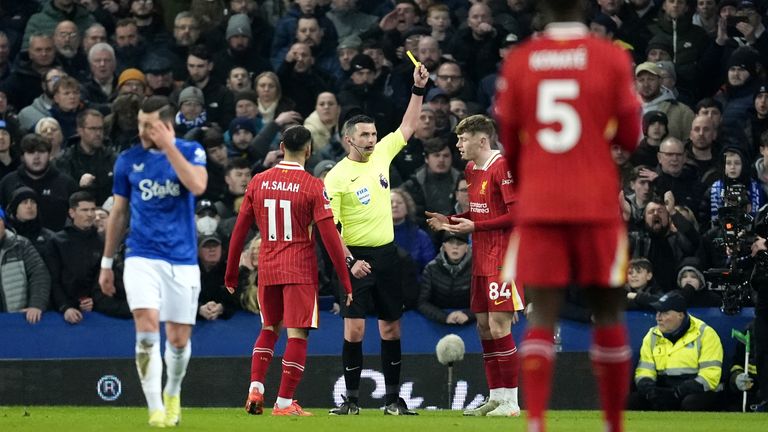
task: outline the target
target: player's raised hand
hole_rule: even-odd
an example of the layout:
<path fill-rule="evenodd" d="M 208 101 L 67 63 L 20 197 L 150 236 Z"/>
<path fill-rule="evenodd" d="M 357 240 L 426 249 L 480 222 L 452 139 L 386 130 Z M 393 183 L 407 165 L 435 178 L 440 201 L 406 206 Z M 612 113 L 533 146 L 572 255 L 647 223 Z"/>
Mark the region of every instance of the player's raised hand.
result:
<path fill-rule="evenodd" d="M 475 229 L 475 225 L 473 221 L 465 218 L 453 217 L 452 219 L 453 223 L 445 226 L 444 229 L 447 231 L 455 233 L 472 233 Z"/>
<path fill-rule="evenodd" d="M 160 151 L 165 151 L 174 145 L 175 135 L 175 131 L 171 125 L 158 119 L 151 124 L 151 128 L 147 132 L 150 138 L 158 148 Z"/>
<path fill-rule="evenodd" d="M 366 276 L 371 273 L 371 268 L 370 264 L 363 260 L 356 260 L 350 271 L 355 278 L 360 279 Z"/>
<path fill-rule="evenodd" d="M 431 230 L 436 231 L 436 232 L 445 229 L 445 225 L 451 225 L 448 217 L 439 213 L 425 211 L 425 215 L 428 216 L 427 223 Z"/>
<path fill-rule="evenodd" d="M 417 87 L 424 88 L 429 80 L 429 72 L 423 64 L 419 64 L 419 66 L 414 68 L 413 79 L 414 77 L 414 85 Z"/>
<path fill-rule="evenodd" d="M 109 297 L 113 297 L 116 291 L 114 285 L 114 273 L 112 269 L 105 268 L 101 268 L 99 276 L 99 284 L 102 292 L 105 296 Z"/>

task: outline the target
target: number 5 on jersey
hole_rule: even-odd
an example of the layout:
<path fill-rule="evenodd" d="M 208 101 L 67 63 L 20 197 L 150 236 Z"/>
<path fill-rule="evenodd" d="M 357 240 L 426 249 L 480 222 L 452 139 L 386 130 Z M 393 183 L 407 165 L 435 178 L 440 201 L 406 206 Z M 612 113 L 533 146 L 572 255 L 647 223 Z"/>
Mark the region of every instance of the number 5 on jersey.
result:
<path fill-rule="evenodd" d="M 556 124 L 560 125 L 559 131 L 552 127 L 545 127 L 538 131 L 536 138 L 543 149 L 551 153 L 565 153 L 574 147 L 580 139 L 582 130 L 582 122 L 578 112 L 568 101 L 578 99 L 580 92 L 579 83 L 575 80 L 568 79 L 564 80 L 544 80 L 539 83 L 537 94 L 536 118 L 541 125 L 551 125 Z"/>
<path fill-rule="evenodd" d="M 268 211 L 268 241 L 277 241 L 277 207 L 282 208 L 283 230 L 282 241 L 292 241 L 292 233 L 291 201 L 287 200 L 279 200 L 279 202 L 274 199 L 264 199 L 264 206 Z"/>

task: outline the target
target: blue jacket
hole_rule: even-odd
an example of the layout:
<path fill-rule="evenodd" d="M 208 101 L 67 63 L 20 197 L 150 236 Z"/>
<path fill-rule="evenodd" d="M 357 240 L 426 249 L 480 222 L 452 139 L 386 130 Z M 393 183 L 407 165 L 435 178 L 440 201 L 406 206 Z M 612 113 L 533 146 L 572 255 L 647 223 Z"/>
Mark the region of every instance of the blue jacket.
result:
<path fill-rule="evenodd" d="M 399 225 L 394 225 L 395 244 L 407 251 L 411 257 L 418 265 L 418 274 L 420 275 L 424 268 L 436 255 L 435 248 L 429 235 L 415 224 L 407 220 Z"/>

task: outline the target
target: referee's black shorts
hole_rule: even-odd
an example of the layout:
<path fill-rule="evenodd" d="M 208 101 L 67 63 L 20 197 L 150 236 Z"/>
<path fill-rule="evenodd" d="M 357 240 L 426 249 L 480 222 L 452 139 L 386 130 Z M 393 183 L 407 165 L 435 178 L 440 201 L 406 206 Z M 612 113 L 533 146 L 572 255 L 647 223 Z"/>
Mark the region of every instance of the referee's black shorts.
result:
<path fill-rule="evenodd" d="M 399 320 L 403 311 L 403 296 L 401 278 L 399 270 L 400 260 L 395 243 L 390 243 L 386 245 L 374 247 L 348 247 L 355 259 L 363 260 L 369 263 L 371 267 L 371 273 L 360 280 L 351 275 L 353 303 L 347 308 L 342 300 L 341 304 L 341 315 L 346 318 L 364 318 L 368 315 L 375 314 L 380 320 L 389 321 Z"/>

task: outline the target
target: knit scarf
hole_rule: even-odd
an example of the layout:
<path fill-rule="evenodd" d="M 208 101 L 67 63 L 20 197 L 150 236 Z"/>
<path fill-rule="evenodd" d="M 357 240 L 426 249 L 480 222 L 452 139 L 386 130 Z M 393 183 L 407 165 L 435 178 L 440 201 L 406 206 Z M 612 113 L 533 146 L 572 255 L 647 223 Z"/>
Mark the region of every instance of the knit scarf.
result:
<path fill-rule="evenodd" d="M 192 120 L 187 120 L 180 111 L 178 112 L 175 119 L 175 123 L 178 125 L 183 125 L 190 129 L 202 126 L 207 123 L 207 113 L 204 109 L 199 116 Z"/>
<path fill-rule="evenodd" d="M 259 99 L 258 104 L 258 108 L 261 115 L 265 124 L 273 121 L 275 116 L 276 109 L 278 104 L 278 100 L 274 101 L 271 105 L 268 106 L 264 105 Z"/>

